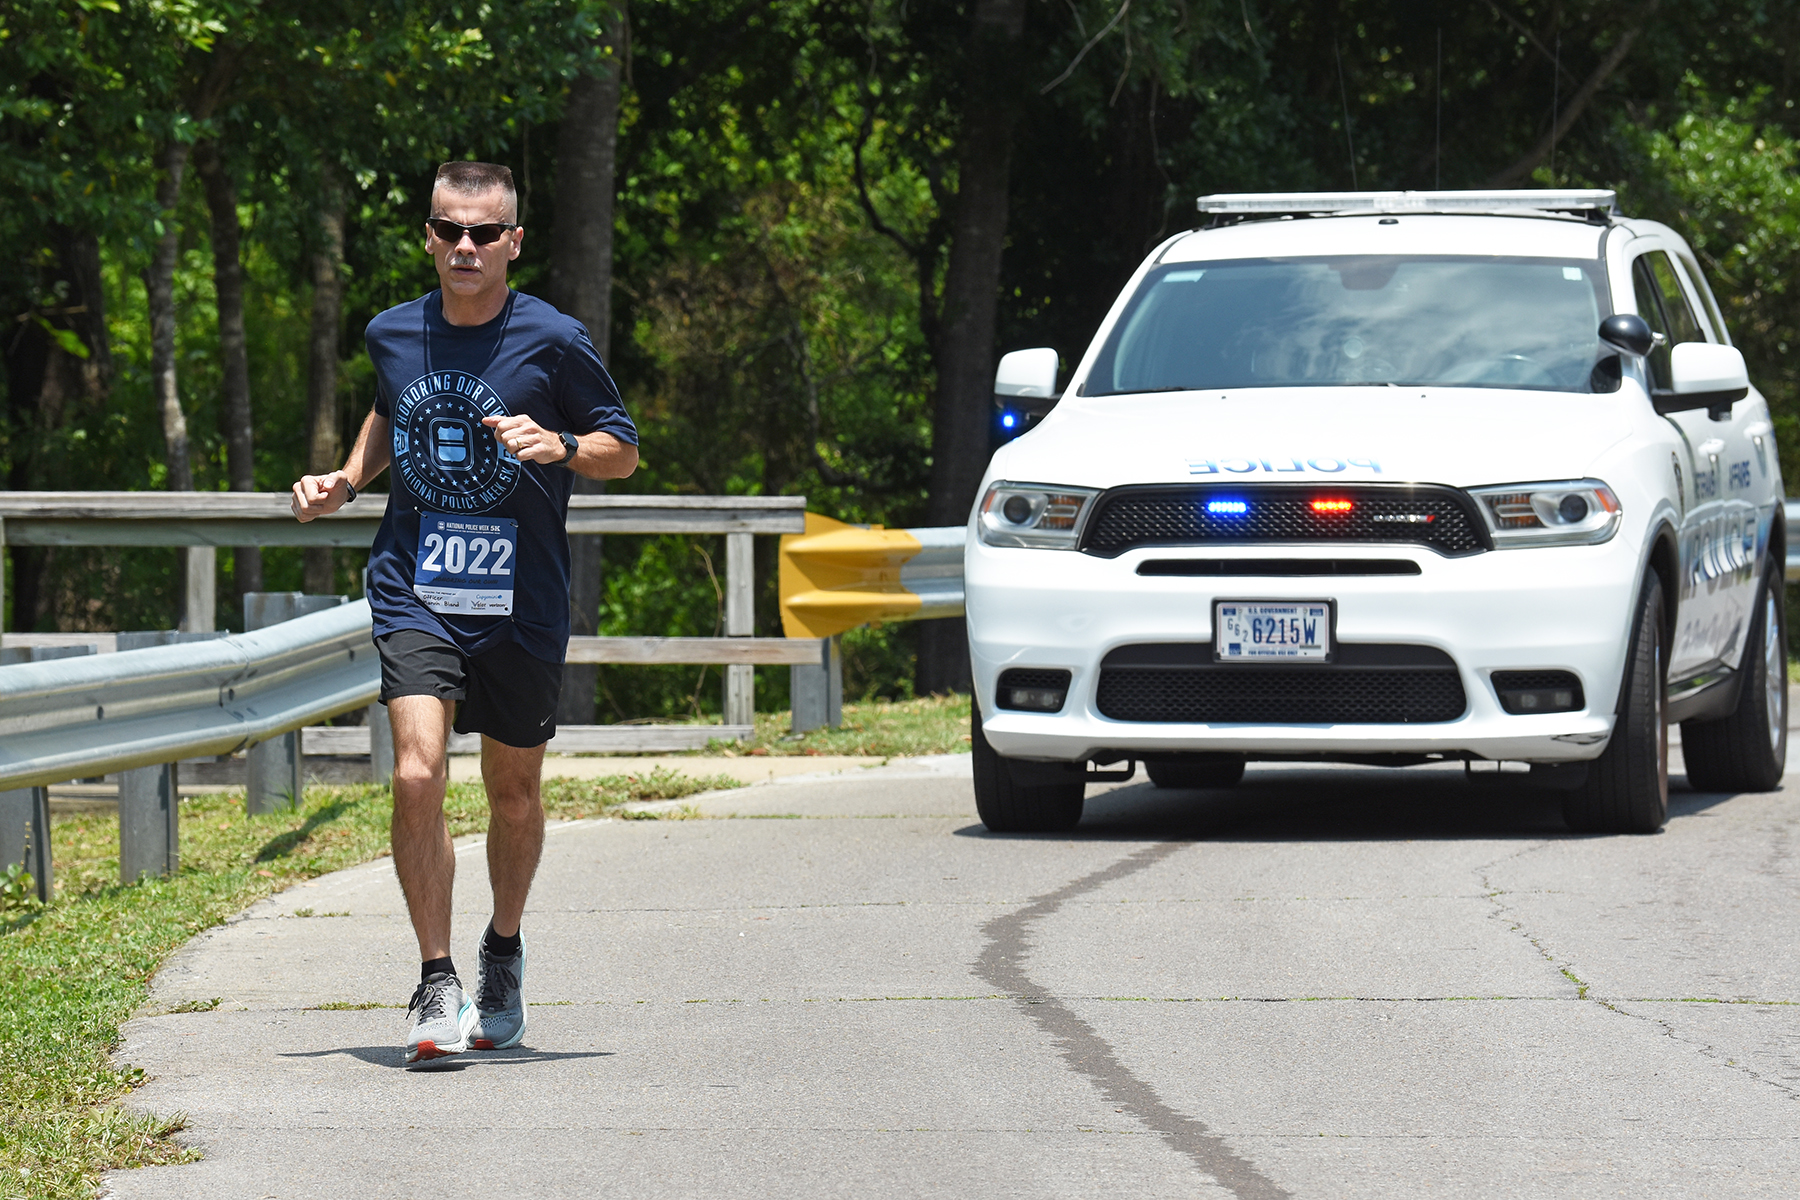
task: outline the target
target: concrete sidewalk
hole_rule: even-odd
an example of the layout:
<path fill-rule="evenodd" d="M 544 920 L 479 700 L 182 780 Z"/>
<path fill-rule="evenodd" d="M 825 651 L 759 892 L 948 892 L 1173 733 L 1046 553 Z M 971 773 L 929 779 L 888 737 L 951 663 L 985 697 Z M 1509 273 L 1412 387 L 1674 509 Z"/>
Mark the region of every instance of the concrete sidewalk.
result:
<path fill-rule="evenodd" d="M 1800 987 L 1790 932 L 1800 920 L 1800 796 L 1673 794 L 1670 828 L 1658 837 L 1571 837 L 1553 796 L 1443 768 L 1255 768 L 1230 792 L 1092 788 L 1083 825 L 1070 836 L 995 837 L 974 821 L 967 755 L 779 781 L 690 799 L 710 820 L 568 822 L 553 829 L 527 919 L 529 1027 L 522 1047 L 400 1070 L 405 1002 L 418 978 L 415 947 L 389 862 L 329 875 L 264 902 L 182 950 L 158 978 L 148 1011 L 128 1025 L 121 1057 L 152 1077 L 131 1102 L 161 1113 L 187 1112 L 203 1162 L 109 1176 L 118 1198 L 521 1197 L 1317 1197 L 1321 1198 L 1799 1195 Z M 465 972 L 487 915 L 482 840 L 460 844 L 454 945 Z M 170 1011 L 217 998 L 213 1011 Z"/>

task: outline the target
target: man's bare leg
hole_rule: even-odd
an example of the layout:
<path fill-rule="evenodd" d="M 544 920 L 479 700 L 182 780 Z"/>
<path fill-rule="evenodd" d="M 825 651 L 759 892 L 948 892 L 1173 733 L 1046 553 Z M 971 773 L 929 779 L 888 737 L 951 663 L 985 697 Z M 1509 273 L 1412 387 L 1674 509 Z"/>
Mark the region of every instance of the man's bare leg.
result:
<path fill-rule="evenodd" d="M 490 811 L 487 854 L 494 909 L 492 924 L 495 935 L 506 938 L 518 932 L 530 886 L 540 859 L 544 838 L 545 818 L 541 803 L 540 786 L 544 745 L 522 750 L 482 736 L 482 770 Z"/>
<path fill-rule="evenodd" d="M 421 962 L 449 956 L 455 857 L 443 810 L 447 781 L 446 744 L 456 702 L 429 696 L 404 696 L 391 699 L 388 704 L 394 743 L 392 849 L 396 869 L 419 944 Z"/>

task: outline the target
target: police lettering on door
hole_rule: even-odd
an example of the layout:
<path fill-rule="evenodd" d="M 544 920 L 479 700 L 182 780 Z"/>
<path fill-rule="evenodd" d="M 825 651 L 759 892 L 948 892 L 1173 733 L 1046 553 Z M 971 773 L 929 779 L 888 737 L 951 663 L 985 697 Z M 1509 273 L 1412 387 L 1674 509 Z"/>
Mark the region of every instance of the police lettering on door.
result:
<path fill-rule="evenodd" d="M 517 522 L 509 518 L 451 516 L 437 513 L 421 513 L 414 591 L 432 612 L 506 617 L 512 615 L 517 543 Z"/>

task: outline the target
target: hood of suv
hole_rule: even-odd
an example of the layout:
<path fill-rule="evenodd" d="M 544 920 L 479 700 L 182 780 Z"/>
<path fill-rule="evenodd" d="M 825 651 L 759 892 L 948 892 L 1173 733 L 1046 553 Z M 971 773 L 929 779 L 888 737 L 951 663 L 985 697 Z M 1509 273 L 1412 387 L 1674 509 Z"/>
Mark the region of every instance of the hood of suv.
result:
<path fill-rule="evenodd" d="M 1636 392 L 1590 395 L 1481 388 L 1308 387 L 1247 389 L 1223 394 L 1190 392 L 1086 398 L 1069 395 L 1032 432 L 997 451 L 991 473 L 996 478 L 1105 488 L 1127 484 L 1186 481 L 1303 482 L 1420 482 L 1457 486 L 1587 477 L 1604 451 L 1622 441 L 1650 410 Z"/>

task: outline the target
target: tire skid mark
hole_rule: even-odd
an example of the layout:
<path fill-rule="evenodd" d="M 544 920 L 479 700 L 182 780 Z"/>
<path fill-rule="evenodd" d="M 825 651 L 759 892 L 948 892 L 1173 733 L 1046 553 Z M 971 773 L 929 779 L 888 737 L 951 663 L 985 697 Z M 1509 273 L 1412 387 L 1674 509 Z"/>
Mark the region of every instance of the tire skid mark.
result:
<path fill-rule="evenodd" d="M 1070 900 L 1153 865 L 1182 849 L 1185 843 L 1169 841 L 1140 850 L 1103 869 L 1037 898 L 1021 909 L 986 922 L 981 929 L 988 941 L 974 965 L 976 976 L 1010 998 L 1041 1030 L 1053 1037 L 1066 1064 L 1090 1080 L 1107 1100 L 1133 1117 L 1240 1200 L 1289 1200 L 1290 1195 L 1208 1129 L 1206 1125 L 1167 1106 L 1152 1086 L 1131 1073 L 1094 1028 L 1030 979 L 1023 963 L 1032 947 L 1031 927 Z"/>

